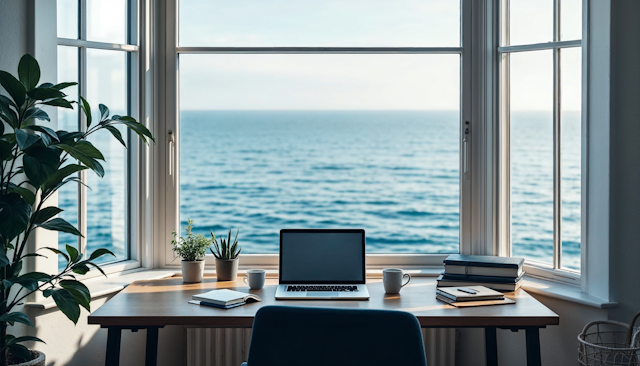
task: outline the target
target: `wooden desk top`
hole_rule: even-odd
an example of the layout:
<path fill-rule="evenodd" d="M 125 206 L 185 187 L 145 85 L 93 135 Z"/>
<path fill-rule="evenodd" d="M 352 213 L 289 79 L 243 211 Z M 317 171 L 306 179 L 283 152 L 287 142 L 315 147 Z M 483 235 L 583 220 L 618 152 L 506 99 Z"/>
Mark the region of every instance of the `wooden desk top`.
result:
<path fill-rule="evenodd" d="M 457 309 L 435 299 L 436 281 L 434 277 L 413 277 L 408 285 L 404 287 L 399 295 L 388 295 L 383 292 L 382 279 L 376 278 L 367 279 L 367 284 L 371 297 L 368 301 L 338 300 L 321 301 L 317 300 L 275 300 L 275 293 L 278 282 L 277 278 L 267 278 L 265 286 L 262 290 L 250 290 L 240 277 L 236 281 L 218 282 L 214 277 L 206 277 L 201 284 L 183 284 L 181 276 L 164 279 L 134 282 L 111 299 L 88 317 L 89 324 L 99 324 L 104 327 L 115 326 L 154 326 L 177 325 L 230 328 L 243 327 L 251 327 L 256 313 L 261 306 L 276 305 L 400 310 L 412 313 L 416 316 L 423 327 L 517 327 L 555 325 L 559 324 L 559 316 L 522 290 L 505 295 L 516 300 L 516 304 Z M 223 288 L 258 294 L 264 300 L 227 310 L 189 304 L 192 295 Z"/>

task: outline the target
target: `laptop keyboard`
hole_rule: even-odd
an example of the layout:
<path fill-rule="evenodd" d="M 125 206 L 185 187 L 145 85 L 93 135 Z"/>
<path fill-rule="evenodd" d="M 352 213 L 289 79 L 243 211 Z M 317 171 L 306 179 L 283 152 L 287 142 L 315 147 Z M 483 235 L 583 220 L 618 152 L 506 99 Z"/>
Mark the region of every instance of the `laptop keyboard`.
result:
<path fill-rule="evenodd" d="M 330 291 L 351 292 L 358 291 L 358 286 L 348 285 L 343 285 L 345 286 L 339 285 L 332 286 L 318 285 L 297 285 L 293 286 L 291 285 L 286 287 L 288 292 L 313 291 Z"/>

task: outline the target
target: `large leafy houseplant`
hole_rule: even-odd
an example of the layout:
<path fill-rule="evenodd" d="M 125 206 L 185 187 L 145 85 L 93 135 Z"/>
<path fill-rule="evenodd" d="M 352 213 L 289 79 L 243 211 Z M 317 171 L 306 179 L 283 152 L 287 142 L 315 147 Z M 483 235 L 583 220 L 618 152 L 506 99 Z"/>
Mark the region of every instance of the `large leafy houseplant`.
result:
<path fill-rule="evenodd" d="M 8 327 L 18 323 L 34 326 L 28 316 L 17 309 L 24 299 L 35 292 L 42 292 L 44 297 L 51 297 L 63 313 L 75 323 L 79 320 L 81 306 L 90 311 L 90 292 L 75 276 L 86 274 L 92 267 L 104 274 L 103 270 L 93 261 L 105 255 L 114 255 L 107 249 L 101 248 L 86 256 L 68 244 L 65 251 L 57 249 L 57 243 L 45 249 L 64 258 L 66 265 L 56 274 L 23 271 L 23 265 L 29 257 L 44 256 L 41 252 L 30 252 L 26 246 L 30 236 L 38 228 L 81 236 L 80 232 L 68 222 L 56 216 L 64 210 L 48 204 L 48 200 L 65 184 L 82 184 L 77 173 L 88 168 L 102 178 L 104 170 L 100 162 L 105 160 L 103 155 L 87 138 L 98 131 L 107 130 L 126 147 L 122 134 L 116 125 L 124 125 L 139 136 L 144 143 L 153 138 L 148 129 L 130 116 L 110 115 L 108 108 L 100 103 L 100 121 L 93 121 L 90 106 L 84 98 L 80 97 L 78 102 L 68 100 L 63 90 L 76 84 L 65 82 L 57 84 L 43 83 L 39 85 L 40 69 L 36 60 L 27 53 L 19 62 L 17 79 L 8 72 L 0 71 L 0 83 L 9 97 L 0 94 L 0 354 L 0 366 L 8 365 L 9 360 L 16 362 L 31 359 L 31 354 L 21 342 L 42 340 L 31 336 L 17 336 L 7 333 Z M 86 118 L 86 128 L 83 132 L 55 130 L 38 123 L 50 121 L 49 115 L 41 108 L 47 106 L 73 109 L 73 104 L 78 104 Z"/>

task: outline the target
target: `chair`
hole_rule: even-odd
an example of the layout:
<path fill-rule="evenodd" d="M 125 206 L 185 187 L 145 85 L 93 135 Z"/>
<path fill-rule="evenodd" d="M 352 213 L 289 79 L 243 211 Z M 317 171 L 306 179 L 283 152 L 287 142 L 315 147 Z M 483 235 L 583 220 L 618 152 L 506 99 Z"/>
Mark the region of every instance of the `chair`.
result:
<path fill-rule="evenodd" d="M 265 306 L 258 311 L 254 320 L 247 362 L 243 366 L 263 366 L 267 365 L 290 366 L 338 366 L 342 365 L 391 366 L 397 365 L 426 366 L 426 359 L 420 326 L 416 317 L 406 312 L 382 310 L 339 309 L 278 306 Z"/>

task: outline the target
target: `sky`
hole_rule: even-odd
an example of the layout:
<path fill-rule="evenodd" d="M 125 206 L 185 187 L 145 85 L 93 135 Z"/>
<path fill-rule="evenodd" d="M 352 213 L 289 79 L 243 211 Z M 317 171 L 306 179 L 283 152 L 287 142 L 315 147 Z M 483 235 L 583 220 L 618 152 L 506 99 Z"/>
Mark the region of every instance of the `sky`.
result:
<path fill-rule="evenodd" d="M 445 55 L 292 55 L 260 55 L 252 54 L 202 55 L 184 54 L 179 56 L 180 105 L 183 110 L 241 109 L 302 110 L 458 110 L 460 105 L 460 56 L 455 54 Z M 179 46 L 248 47 L 460 47 L 460 0 L 179 0 Z M 551 51 L 538 51 L 511 55 L 511 110 L 550 110 L 552 106 L 553 57 Z M 510 44 L 543 43 L 552 40 L 553 0 L 510 0 Z M 87 31 L 89 40 L 117 43 L 125 42 L 124 24 L 125 0 L 92 0 L 87 2 L 89 18 Z M 562 104 L 564 110 L 580 110 L 580 49 L 562 50 Z M 580 38 L 581 0 L 561 0 L 561 41 Z M 59 37 L 77 38 L 77 22 L 67 14 L 77 11 L 77 0 L 59 0 Z M 106 56 L 93 58 L 97 70 L 100 59 L 109 60 Z M 120 80 L 121 76 L 113 69 L 111 77 Z"/>

